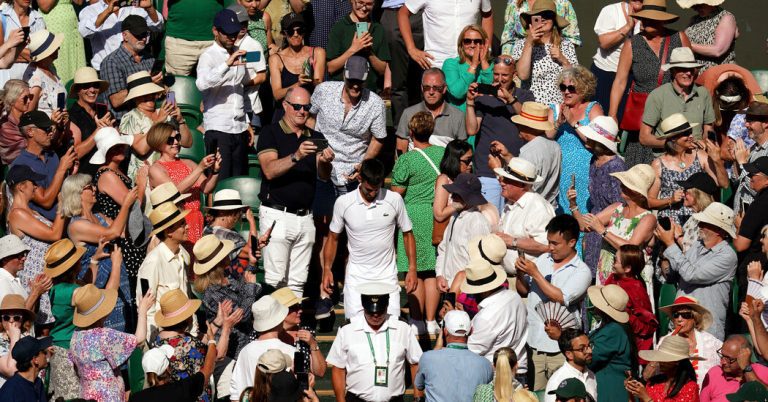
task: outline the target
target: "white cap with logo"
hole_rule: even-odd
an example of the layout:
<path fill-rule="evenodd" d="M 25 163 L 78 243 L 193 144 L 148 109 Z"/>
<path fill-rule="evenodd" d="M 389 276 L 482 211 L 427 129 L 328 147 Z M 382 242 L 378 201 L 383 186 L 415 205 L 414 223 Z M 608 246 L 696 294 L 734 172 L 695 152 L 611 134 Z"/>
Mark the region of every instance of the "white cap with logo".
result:
<path fill-rule="evenodd" d="M 451 310 L 444 316 L 444 325 L 449 334 L 453 336 L 468 336 L 471 328 L 471 321 L 469 316 L 466 312 L 458 310 Z"/>

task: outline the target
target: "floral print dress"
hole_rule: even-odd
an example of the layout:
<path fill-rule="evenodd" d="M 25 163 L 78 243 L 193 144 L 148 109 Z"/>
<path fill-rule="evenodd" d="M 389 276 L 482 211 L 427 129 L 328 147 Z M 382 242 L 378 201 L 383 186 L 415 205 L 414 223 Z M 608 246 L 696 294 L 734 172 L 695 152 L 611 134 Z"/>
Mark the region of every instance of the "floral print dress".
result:
<path fill-rule="evenodd" d="M 101 402 L 125 402 L 125 386 L 118 369 L 122 364 L 126 362 L 138 344 L 137 338 L 133 335 L 102 327 L 86 330 L 74 331 L 69 352 L 69 358 L 75 365 L 80 381 L 82 398 L 95 400 Z"/>
<path fill-rule="evenodd" d="M 39 240 L 26 234 L 20 239 L 30 250 L 24 263 L 24 268 L 17 274 L 21 283 L 27 291 L 31 293 L 32 284 L 37 276 L 43 273 L 43 268 L 45 265 L 44 258 L 47 251 L 50 246 L 50 243 Z M 39 305 L 35 322 L 37 324 L 52 324 L 54 320 L 51 310 L 50 295 L 46 292 L 40 296 Z M 33 214 L 36 219 L 50 227 L 53 223 L 33 210 Z"/>
<path fill-rule="evenodd" d="M 199 340 L 187 333 L 183 334 L 165 338 L 157 337 L 155 341 L 155 348 L 166 344 L 174 347 L 174 354 L 170 359 L 170 370 L 172 381 L 178 381 L 191 376 L 200 371 L 204 363 L 207 347 Z M 212 392 L 210 385 L 206 385 L 205 391 L 196 399 L 200 402 L 208 402 L 212 401 Z"/>
<path fill-rule="evenodd" d="M 653 213 L 650 211 L 645 211 L 632 218 L 625 218 L 623 214 L 624 205 L 619 205 L 612 214 L 607 228 L 608 232 L 612 233 L 622 238 L 627 240 L 631 238 L 635 229 L 643 217 Z M 617 250 L 607 241 L 603 240 L 598 261 L 596 284 L 603 286 L 611 273 Z M 646 288 L 650 290 L 653 271 L 651 264 L 647 264 L 641 275 L 646 284 Z M 644 251 L 646 262 L 650 260 L 647 247 Z"/>

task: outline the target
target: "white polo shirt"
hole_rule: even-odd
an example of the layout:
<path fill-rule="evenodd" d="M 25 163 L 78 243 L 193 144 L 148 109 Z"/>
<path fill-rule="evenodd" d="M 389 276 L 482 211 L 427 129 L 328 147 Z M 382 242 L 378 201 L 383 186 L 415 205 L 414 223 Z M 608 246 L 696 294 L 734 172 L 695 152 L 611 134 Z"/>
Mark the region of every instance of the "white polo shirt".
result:
<path fill-rule="evenodd" d="M 350 323 L 342 327 L 338 332 L 326 359 L 327 363 L 338 368 L 346 369 L 346 391 L 354 394 L 367 401 L 374 402 L 385 402 L 396 396 L 404 395 L 405 390 L 405 377 L 406 361 L 411 364 L 417 364 L 423 354 L 415 334 L 407 323 L 400 321 L 396 316 L 390 316 L 378 331 L 371 329 L 362 314 L 351 319 Z M 388 377 L 387 386 L 374 386 L 375 366 L 388 366 Z M 370 337 L 376 357 L 372 355 L 366 332 Z M 390 351 L 387 357 L 387 333 L 389 337 Z"/>
<path fill-rule="evenodd" d="M 239 400 L 239 397 L 243 390 L 254 385 L 254 378 L 260 356 L 267 351 L 271 349 L 277 349 L 286 354 L 293 357 L 296 350 L 294 346 L 287 344 L 276 338 L 272 339 L 256 340 L 251 342 L 242 349 L 238 355 L 232 374 L 230 386 L 230 399 L 235 401 Z"/>
<path fill-rule="evenodd" d="M 22 296 L 26 299 L 29 295 L 27 291 L 21 283 L 20 279 L 14 276 L 4 268 L 0 268 L 0 302 L 7 294 L 17 294 Z"/>
<path fill-rule="evenodd" d="M 499 230 L 502 232 L 514 237 L 530 237 L 542 244 L 548 244 L 545 227 L 555 215 L 554 207 L 543 197 L 537 193 L 529 191 L 513 204 L 505 203 L 500 219 Z M 515 272 L 514 264 L 518 257 L 518 251 L 510 248 L 506 254 L 504 259 L 502 265 L 506 272 L 511 274 Z"/>
<path fill-rule="evenodd" d="M 468 25 L 479 25 L 481 12 L 486 13 L 491 11 L 491 0 L 406 0 L 405 5 L 414 15 L 423 9 L 424 50 L 435 58 L 431 61 L 432 67 L 442 68 L 442 64 L 446 59 L 458 57 L 457 40 L 462 30 Z"/>
<path fill-rule="evenodd" d="M 557 389 L 561 382 L 562 382 L 569 378 L 576 378 L 583 382 L 588 393 L 594 400 L 597 400 L 597 387 L 595 374 L 591 370 L 587 369 L 583 373 L 579 371 L 566 361 L 559 369 L 555 371 L 549 379 L 546 385 L 546 391 L 544 397 L 544 402 L 556 402 L 556 395 L 550 395 L 549 392 Z"/>
<path fill-rule="evenodd" d="M 361 195 L 359 189 L 341 196 L 335 201 L 333 216 L 330 225 L 330 231 L 339 234 L 345 229 L 348 237 L 349 260 L 347 265 L 345 281 L 351 284 L 381 281 L 388 282 L 397 281 L 397 271 L 395 255 L 395 235 L 398 228 L 404 232 L 412 231 L 412 224 L 407 214 L 402 197 L 397 193 L 382 188 L 372 203 L 366 204 Z"/>

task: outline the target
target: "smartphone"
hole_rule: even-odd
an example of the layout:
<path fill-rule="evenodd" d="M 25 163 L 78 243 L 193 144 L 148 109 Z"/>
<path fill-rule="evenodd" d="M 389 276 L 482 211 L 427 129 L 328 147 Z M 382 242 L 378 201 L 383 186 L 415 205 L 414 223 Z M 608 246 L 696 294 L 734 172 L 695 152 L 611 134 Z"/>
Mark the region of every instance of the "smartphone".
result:
<path fill-rule="evenodd" d="M 364 33 L 368 32 L 368 23 L 366 22 L 357 22 L 356 25 L 356 33 L 358 38 L 360 38 Z"/>
<path fill-rule="evenodd" d="M 626 379 L 631 380 L 633 379 L 633 375 L 632 370 L 625 370 L 624 373 Z"/>
<path fill-rule="evenodd" d="M 302 351 L 298 350 L 294 353 L 294 359 L 293 361 L 294 365 L 293 369 L 295 374 L 306 373 L 306 369 L 307 365 L 306 358 L 307 356 Z"/>
<path fill-rule="evenodd" d="M 314 138 L 309 140 L 309 141 L 313 143 L 317 148 L 316 152 L 319 153 L 329 147 L 327 139 L 324 139 Z"/>
<path fill-rule="evenodd" d="M 57 95 L 57 109 L 62 110 L 66 109 L 66 93 L 60 91 Z"/>
<path fill-rule="evenodd" d="M 453 306 L 455 307 L 456 305 L 456 294 L 452 292 L 447 292 L 445 295 L 445 300 L 449 302 Z"/>
<path fill-rule="evenodd" d="M 742 213 L 745 213 L 751 204 L 751 203 L 744 202 L 742 199 L 741 204 L 741 209 Z"/>
<path fill-rule="evenodd" d="M 712 142 L 716 144 L 718 143 L 718 138 L 717 134 L 713 131 L 708 131 L 707 134 L 707 138 Z"/>
<path fill-rule="evenodd" d="M 570 188 L 571 188 L 575 189 L 576 183 L 576 178 L 575 174 L 572 174 L 571 177 L 571 183 Z"/>
<path fill-rule="evenodd" d="M 309 390 L 309 380 L 308 373 L 304 372 L 298 372 L 300 373 L 296 373 L 296 376 L 300 386 L 301 391 L 308 390 Z"/>
<path fill-rule="evenodd" d="M 668 217 L 659 217 L 658 220 L 659 225 L 665 230 L 667 231 L 671 229 L 671 219 Z"/>
<path fill-rule="evenodd" d="M 23 38 L 24 42 L 27 42 L 29 40 L 30 32 L 30 27 L 28 26 L 24 26 L 21 28 L 23 33 Z"/>
<path fill-rule="evenodd" d="M 149 290 L 149 284 L 148 279 L 144 278 L 140 278 L 141 293 L 142 297 L 147 294 L 147 293 Z"/>
<path fill-rule="evenodd" d="M 485 84 L 479 83 L 476 88 L 476 92 L 483 95 L 491 95 L 493 96 L 497 95 L 498 89 L 497 87 L 489 84 Z"/>
<path fill-rule="evenodd" d="M 166 96 L 166 103 L 169 104 L 176 105 L 175 92 L 173 91 L 169 91 Z"/>
<path fill-rule="evenodd" d="M 163 71 L 164 64 L 164 60 L 155 60 L 151 68 L 150 73 L 153 77 L 154 76 Z"/>
<path fill-rule="evenodd" d="M 105 253 L 110 254 L 114 251 L 114 244 L 111 242 L 109 242 L 104 245 L 103 250 Z"/>
<path fill-rule="evenodd" d="M 531 24 L 533 28 L 535 28 L 541 25 L 542 21 L 542 16 L 540 15 L 534 15 L 532 16 L 531 17 Z"/>
<path fill-rule="evenodd" d="M 312 64 L 308 61 L 310 60 L 308 59 L 304 61 L 302 68 L 302 74 L 306 76 L 311 79 L 314 77 Z"/>
<path fill-rule="evenodd" d="M 96 103 L 95 106 L 96 113 L 98 118 L 102 118 L 109 110 L 107 105 L 104 103 Z"/>
<path fill-rule="evenodd" d="M 261 52 L 257 51 L 249 51 L 251 52 L 247 52 L 242 56 L 241 57 L 240 61 L 246 63 L 259 62 L 261 59 Z"/>

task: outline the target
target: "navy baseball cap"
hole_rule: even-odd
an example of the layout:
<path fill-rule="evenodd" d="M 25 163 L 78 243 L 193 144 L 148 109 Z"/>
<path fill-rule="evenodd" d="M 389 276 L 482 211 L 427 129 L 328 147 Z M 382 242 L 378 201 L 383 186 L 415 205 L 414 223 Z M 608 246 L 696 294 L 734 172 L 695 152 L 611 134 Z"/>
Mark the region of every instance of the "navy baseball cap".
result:
<path fill-rule="evenodd" d="M 29 362 L 42 351 L 52 346 L 52 337 L 46 337 L 38 339 L 31 336 L 25 336 L 18 341 L 14 346 L 11 353 L 14 360 L 18 363 L 25 363 Z"/>
<path fill-rule="evenodd" d="M 752 162 L 743 165 L 745 170 L 750 174 L 761 173 L 768 176 L 768 156 L 763 156 L 758 158 Z"/>
<path fill-rule="evenodd" d="M 226 35 L 232 35 L 240 32 L 241 28 L 241 24 L 238 19 L 236 12 L 230 9 L 223 9 L 216 14 L 213 25 L 220 32 Z"/>
<path fill-rule="evenodd" d="M 45 176 L 34 171 L 27 165 L 13 165 L 9 170 L 6 176 L 6 182 L 10 188 L 17 184 L 27 180 L 35 182 L 38 182 L 46 178 Z"/>

